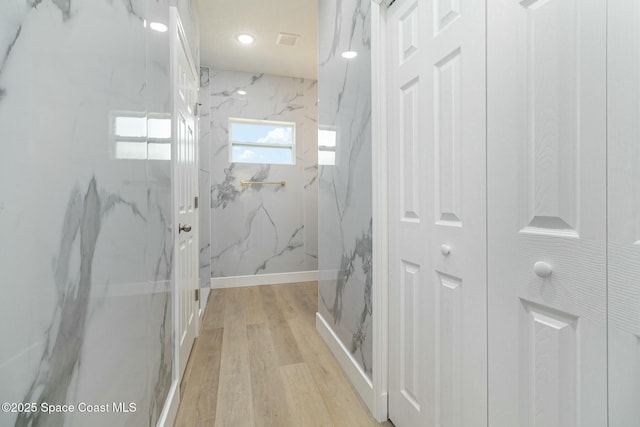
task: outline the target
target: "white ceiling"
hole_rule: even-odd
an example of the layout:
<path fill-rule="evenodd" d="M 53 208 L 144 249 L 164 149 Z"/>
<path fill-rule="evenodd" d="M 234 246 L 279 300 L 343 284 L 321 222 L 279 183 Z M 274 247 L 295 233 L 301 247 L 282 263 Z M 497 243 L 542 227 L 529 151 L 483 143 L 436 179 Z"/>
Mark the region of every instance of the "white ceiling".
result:
<path fill-rule="evenodd" d="M 317 79 L 317 38 L 318 0 L 199 0 L 201 65 L 219 69 L 241 71 Z M 297 34 L 301 35 L 294 47 L 275 44 L 280 32 Z M 255 37 L 255 44 L 248 46 L 243 46 L 234 38 L 241 33 L 248 33 Z"/>

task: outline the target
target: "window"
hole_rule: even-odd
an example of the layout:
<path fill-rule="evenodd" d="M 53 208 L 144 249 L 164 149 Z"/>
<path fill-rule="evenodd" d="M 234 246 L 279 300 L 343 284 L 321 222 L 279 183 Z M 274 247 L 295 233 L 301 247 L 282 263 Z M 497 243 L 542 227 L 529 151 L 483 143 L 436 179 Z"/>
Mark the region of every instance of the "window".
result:
<path fill-rule="evenodd" d="M 119 112 L 112 114 L 112 137 L 114 141 L 114 158 L 119 159 L 130 159 L 171 160 L 171 116 L 167 114 L 157 114 L 153 113 L 145 114 Z"/>
<path fill-rule="evenodd" d="M 295 123 L 240 119 L 230 118 L 229 123 L 230 157 L 230 161 L 234 163 L 286 164 L 291 165 L 295 164 Z"/>
<path fill-rule="evenodd" d="M 338 133 L 337 128 L 333 128 L 325 126 L 319 128 L 318 133 L 318 165 L 336 165 L 336 149 L 338 137 Z"/>

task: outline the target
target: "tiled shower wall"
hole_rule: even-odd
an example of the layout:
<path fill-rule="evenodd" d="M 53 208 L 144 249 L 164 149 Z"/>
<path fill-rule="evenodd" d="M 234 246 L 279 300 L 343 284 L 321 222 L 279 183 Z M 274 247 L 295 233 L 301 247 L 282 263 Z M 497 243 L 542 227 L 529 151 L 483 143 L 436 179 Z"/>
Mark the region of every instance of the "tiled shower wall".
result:
<path fill-rule="evenodd" d="M 344 0 L 340 2 L 320 2 L 319 47 L 319 127 L 337 131 L 336 165 L 321 165 L 319 171 L 319 285 L 319 312 L 330 325 L 367 374 L 371 376 L 372 348 L 372 302 L 371 298 L 372 276 L 372 236 L 371 101 L 370 12 L 370 0 Z M 343 51 L 355 51 L 359 53 L 355 59 L 347 60 L 341 57 Z"/>
<path fill-rule="evenodd" d="M 153 31 L 144 23 L 157 22 L 169 25 L 170 0 L 53 0 L 31 1 L 7 0 L 0 2 L 0 282 L 4 294 L 0 300 L 0 401 L 60 404 L 128 402 L 136 404 L 136 412 L 99 414 L 75 413 L 46 416 L 42 413 L 0 413 L 0 425 L 155 426 L 170 388 L 173 357 L 171 280 L 173 257 L 170 160 L 132 159 L 116 150 L 115 117 L 153 118 L 171 120 L 169 33 Z M 195 12 L 187 0 L 177 0 L 193 52 L 198 52 Z M 154 141 L 142 134 L 136 142 L 144 147 Z"/>
<path fill-rule="evenodd" d="M 206 168 L 205 151 L 210 155 L 210 172 L 202 171 L 201 176 L 210 175 L 211 183 L 209 203 L 211 207 L 210 262 L 212 277 L 226 277 L 317 270 L 317 82 L 314 80 L 202 68 L 201 102 L 203 110 L 200 123 L 202 136 L 208 133 L 210 140 L 209 150 L 201 150 L 201 169 Z M 252 119 L 296 122 L 296 165 L 273 165 L 229 163 L 228 121 L 230 117 Z M 241 186 L 240 180 L 261 181 L 286 181 L 286 187 L 270 185 Z M 203 240 L 210 236 L 203 236 L 201 240 L 201 254 L 208 250 Z M 205 257 L 201 261 L 201 274 L 207 270 Z M 236 92 L 241 89 L 248 93 L 242 96 Z"/>
<path fill-rule="evenodd" d="M 211 144 L 210 107 L 210 69 L 207 67 L 200 67 L 200 80 L 199 101 L 200 105 L 199 122 L 199 246 L 199 275 L 201 288 L 208 288 L 211 283 L 211 244 L 212 240 L 211 231 L 211 159 L 210 148 Z"/>

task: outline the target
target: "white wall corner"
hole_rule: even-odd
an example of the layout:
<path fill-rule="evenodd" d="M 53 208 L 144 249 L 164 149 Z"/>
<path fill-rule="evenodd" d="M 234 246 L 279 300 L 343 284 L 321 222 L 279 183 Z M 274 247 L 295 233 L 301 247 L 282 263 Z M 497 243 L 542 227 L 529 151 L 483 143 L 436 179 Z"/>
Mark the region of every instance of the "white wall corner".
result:
<path fill-rule="evenodd" d="M 385 137 L 387 133 L 386 88 L 386 11 L 390 0 L 372 0 L 371 9 L 372 111 L 372 170 L 378 171 L 372 176 L 373 240 L 373 274 L 372 295 L 373 311 L 372 318 L 373 340 L 373 354 L 372 375 L 373 395 L 372 414 L 379 423 L 388 420 L 388 221 L 388 188 L 387 141 Z"/>
<path fill-rule="evenodd" d="M 374 402 L 373 393 L 373 384 L 359 364 L 340 340 L 331 327 L 321 314 L 316 312 L 316 329 L 331 351 L 349 380 L 371 413 L 373 413 Z"/>

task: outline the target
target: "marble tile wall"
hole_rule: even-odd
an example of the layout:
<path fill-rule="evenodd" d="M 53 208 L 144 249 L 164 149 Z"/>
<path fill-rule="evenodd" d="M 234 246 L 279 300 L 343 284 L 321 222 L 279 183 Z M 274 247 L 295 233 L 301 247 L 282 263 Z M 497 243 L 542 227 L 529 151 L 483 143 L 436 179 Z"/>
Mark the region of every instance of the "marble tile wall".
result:
<path fill-rule="evenodd" d="M 372 303 L 371 299 L 372 271 L 371 103 L 370 8 L 370 0 L 344 0 L 335 2 L 320 1 L 319 44 L 319 126 L 337 131 L 336 165 L 319 165 L 319 230 L 318 259 L 320 279 L 319 288 L 319 310 L 367 374 L 371 375 L 372 351 Z M 343 51 L 356 51 L 359 55 L 350 61 L 340 57 Z"/>
<path fill-rule="evenodd" d="M 199 101 L 200 105 L 199 126 L 200 145 L 199 158 L 200 163 L 199 172 L 199 247 L 200 288 L 209 288 L 211 281 L 211 191 L 211 164 L 210 139 L 211 135 L 210 118 L 211 114 L 210 101 L 210 69 L 207 67 L 200 67 L 200 82 Z"/>
<path fill-rule="evenodd" d="M 0 413 L 0 426 L 112 426 L 116 425 L 155 426 L 169 391 L 173 358 L 171 281 L 173 258 L 170 161 L 134 158 L 116 149 L 115 117 L 141 118 L 144 130 L 137 142 L 144 148 L 154 142 L 145 136 L 147 118 L 171 119 L 169 34 L 152 31 L 145 22 L 169 23 L 169 0 L 45 0 L 39 1 L 7 0 L 0 2 L 0 280 L 3 295 L 0 301 L 0 402 L 69 403 L 110 404 L 114 402 L 136 403 L 136 412 L 93 414 Z M 194 10 L 187 0 L 172 0 L 184 10 Z M 188 18 L 185 24 L 190 34 L 197 33 L 197 26 Z"/>
<path fill-rule="evenodd" d="M 212 277 L 224 277 L 317 270 L 317 82 L 313 80 L 210 69 L 209 82 L 210 99 L 211 171 L 211 261 Z M 296 122 L 296 165 L 272 165 L 229 163 L 228 121 L 230 117 L 239 118 Z M 240 180 L 263 181 L 287 181 L 287 186 L 254 186 L 244 189 L 240 184 Z M 236 92 L 241 89 L 247 92 L 244 96 Z"/>

